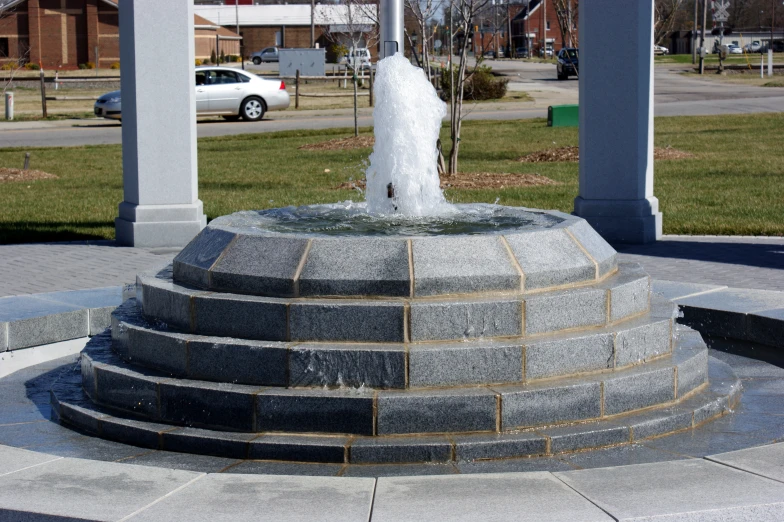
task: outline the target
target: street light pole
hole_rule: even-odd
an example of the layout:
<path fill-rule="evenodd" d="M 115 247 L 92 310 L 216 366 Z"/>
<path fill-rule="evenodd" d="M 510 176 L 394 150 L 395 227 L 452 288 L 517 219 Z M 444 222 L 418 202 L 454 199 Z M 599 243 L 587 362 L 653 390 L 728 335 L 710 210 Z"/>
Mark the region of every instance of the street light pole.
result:
<path fill-rule="evenodd" d="M 238 35 L 240 35 L 239 27 L 238 4 L 239 0 L 235 0 L 235 11 L 236 33 Z M 239 45 L 239 49 L 241 66 L 243 70 L 245 69 L 244 65 L 243 46 L 244 42 L 241 38 Z"/>
<path fill-rule="evenodd" d="M 692 63 L 696 65 L 697 51 L 697 28 L 698 24 L 699 4 L 699 0 L 694 0 L 694 19 L 692 35 L 691 41 L 692 47 Z"/>
<path fill-rule="evenodd" d="M 703 19 L 702 23 L 700 45 L 701 49 L 700 56 L 699 71 L 701 75 L 704 74 L 704 60 L 705 48 L 704 50 L 707 19 L 708 0 L 704 0 L 703 5 Z"/>

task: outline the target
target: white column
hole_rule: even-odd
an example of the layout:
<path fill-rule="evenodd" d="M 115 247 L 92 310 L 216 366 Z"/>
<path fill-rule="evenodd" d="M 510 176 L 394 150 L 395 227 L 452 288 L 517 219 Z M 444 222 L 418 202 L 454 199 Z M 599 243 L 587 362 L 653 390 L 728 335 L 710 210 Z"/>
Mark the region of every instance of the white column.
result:
<path fill-rule="evenodd" d="M 119 5 L 122 111 L 123 171 L 124 200 L 119 206 L 119 216 L 115 221 L 117 243 L 141 247 L 184 246 L 206 225 L 202 202 L 198 198 L 194 71 L 194 24 L 193 1 L 179 0 L 162 3 L 158 0 L 121 0 Z"/>
<path fill-rule="evenodd" d="M 662 215 L 658 210 L 658 201 L 653 192 L 653 0 L 618 1 L 614 0 L 595 0 L 580 3 L 579 24 L 580 49 L 579 106 L 579 140 L 580 154 L 579 177 L 579 195 L 575 200 L 575 214 L 584 218 L 606 239 L 611 242 L 646 243 L 660 239 L 662 232 Z"/>

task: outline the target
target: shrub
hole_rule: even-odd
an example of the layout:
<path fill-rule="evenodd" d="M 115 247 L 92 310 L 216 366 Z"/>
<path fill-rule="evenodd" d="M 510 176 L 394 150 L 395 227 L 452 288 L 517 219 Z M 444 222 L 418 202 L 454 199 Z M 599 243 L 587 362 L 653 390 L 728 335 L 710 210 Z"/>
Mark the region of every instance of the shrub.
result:
<path fill-rule="evenodd" d="M 202 65 L 202 60 L 199 59 L 195 59 L 195 66 L 199 66 Z"/>
<path fill-rule="evenodd" d="M 95 69 L 96 66 L 95 63 L 89 61 L 84 63 L 85 67 L 85 69 Z"/>
<path fill-rule="evenodd" d="M 40 66 L 38 64 L 30 62 L 27 62 L 24 67 L 28 70 L 40 70 Z"/>
<path fill-rule="evenodd" d="M 119 70 L 120 68 L 120 62 L 115 62 L 110 65 L 110 69 L 115 70 Z"/>
<path fill-rule="evenodd" d="M 487 66 L 479 66 L 471 77 L 466 82 L 464 88 L 464 100 L 472 100 L 476 101 L 502 98 L 506 94 L 507 90 L 508 79 L 502 78 L 496 78 L 492 73 L 491 67 Z M 441 77 L 442 99 L 448 100 L 451 94 L 450 83 L 450 76 L 448 71 L 444 70 Z M 457 73 L 457 67 L 455 67 L 455 73 Z"/>
<path fill-rule="evenodd" d="M 220 63 L 226 63 L 226 56 L 223 50 L 221 50 L 220 55 Z"/>
<path fill-rule="evenodd" d="M 213 63 L 217 63 L 217 56 L 215 50 L 213 50 L 211 51 L 210 62 Z"/>
<path fill-rule="evenodd" d="M 14 69 L 14 64 L 9 62 L 4 64 L 0 67 L 0 70 L 10 70 Z"/>
<path fill-rule="evenodd" d="M 240 62 L 240 56 L 238 55 L 229 55 L 228 57 L 228 61 L 234 63 Z"/>

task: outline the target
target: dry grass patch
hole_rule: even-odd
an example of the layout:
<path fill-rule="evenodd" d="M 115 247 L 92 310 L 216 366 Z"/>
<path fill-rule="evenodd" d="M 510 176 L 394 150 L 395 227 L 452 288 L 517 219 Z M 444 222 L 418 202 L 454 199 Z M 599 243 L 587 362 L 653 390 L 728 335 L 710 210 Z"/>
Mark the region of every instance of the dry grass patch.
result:
<path fill-rule="evenodd" d="M 501 173 L 482 172 L 478 173 L 459 173 L 453 176 L 441 176 L 440 181 L 441 189 L 503 189 L 517 187 L 528 187 L 550 185 L 558 185 L 559 183 L 545 176 L 527 173 Z M 366 179 L 346 181 L 335 187 L 336 190 L 366 190 Z"/>
<path fill-rule="evenodd" d="M 575 162 L 579 161 L 579 148 L 574 146 L 549 149 L 534 152 L 522 157 L 517 160 L 526 163 L 566 162 Z M 654 160 L 669 160 L 686 159 L 695 158 L 694 154 L 679 150 L 668 146 L 664 148 L 654 148 Z"/>
<path fill-rule="evenodd" d="M 337 138 L 321 142 L 303 145 L 298 148 L 301 150 L 314 150 L 318 151 L 335 150 L 349 150 L 372 147 L 374 144 L 374 136 L 353 136 L 346 138 Z"/>
<path fill-rule="evenodd" d="M 41 171 L 35 170 L 27 170 L 12 168 L 6 168 L 0 167 L 0 183 L 9 182 L 22 182 L 46 179 L 56 179 L 59 178 L 55 175 Z"/>

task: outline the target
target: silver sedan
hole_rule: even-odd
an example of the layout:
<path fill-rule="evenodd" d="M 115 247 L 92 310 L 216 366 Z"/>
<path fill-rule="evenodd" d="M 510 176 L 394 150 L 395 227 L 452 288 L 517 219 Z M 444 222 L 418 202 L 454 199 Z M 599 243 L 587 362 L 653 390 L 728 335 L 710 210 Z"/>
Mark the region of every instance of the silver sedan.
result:
<path fill-rule="evenodd" d="M 283 81 L 265 79 L 248 72 L 226 67 L 207 67 L 196 67 L 195 78 L 196 112 L 198 116 L 219 115 L 230 120 L 242 118 L 247 121 L 259 121 L 268 110 L 284 110 L 290 106 L 290 98 Z M 121 91 L 114 91 L 101 96 L 95 103 L 94 112 L 95 116 L 121 120 Z"/>

